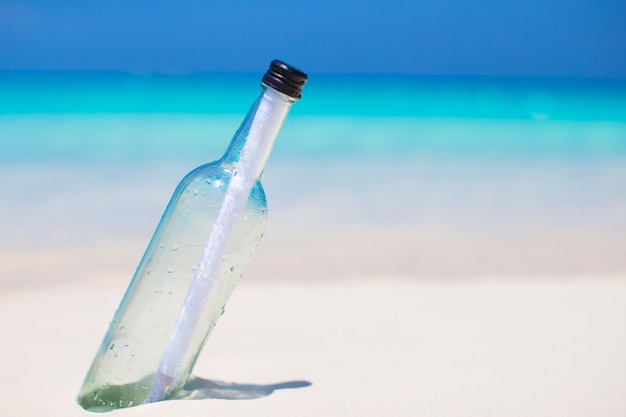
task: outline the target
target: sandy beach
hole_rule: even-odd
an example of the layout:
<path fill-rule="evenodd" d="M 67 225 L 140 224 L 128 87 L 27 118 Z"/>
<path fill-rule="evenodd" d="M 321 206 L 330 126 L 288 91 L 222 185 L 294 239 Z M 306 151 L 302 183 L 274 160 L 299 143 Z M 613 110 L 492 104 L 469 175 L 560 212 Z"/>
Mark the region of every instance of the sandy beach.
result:
<path fill-rule="evenodd" d="M 622 415 L 626 409 L 624 376 L 626 339 L 624 335 L 626 280 L 591 277 L 565 282 L 561 279 L 525 280 L 419 281 L 384 277 L 359 281 L 326 283 L 269 283 L 241 282 L 197 365 L 194 379 L 180 399 L 117 411 L 113 415 L 128 416 L 212 415 L 303 416 L 376 416 L 381 415 L 486 416 Z M 5 377 L 0 396 L 3 416 L 91 416 L 74 402 L 77 390 L 124 287 L 110 284 L 78 285 L 4 292 L 0 304 L 0 328 L 4 337 L 0 370 Z"/>
<path fill-rule="evenodd" d="M 266 189 L 270 202 L 270 220 L 263 240 L 198 361 L 192 380 L 176 400 L 115 411 L 111 415 L 128 416 L 390 416 L 623 416 L 626 412 L 626 334 L 626 279 L 623 196 L 612 192 L 622 185 L 620 165 L 581 169 L 537 164 L 531 169 L 541 181 L 518 168 L 460 169 L 441 178 L 425 165 L 407 169 L 394 184 L 372 177 L 367 183 L 355 181 L 362 173 L 344 167 L 346 175 L 336 175 L 340 165 L 326 165 L 322 175 L 317 166 L 277 165 L 267 173 Z M 2 182 L 3 194 L 14 197 L 2 206 L 5 241 L 0 259 L 0 310 L 1 354 L 0 416 L 91 416 L 74 399 L 108 324 L 176 181 L 184 172 L 183 168 L 157 165 L 111 172 L 105 167 L 19 167 L 10 172 L 21 177 L 23 190 L 40 190 L 31 194 L 19 194 L 12 182 Z M 585 204 L 594 191 L 602 204 Z M 335 179 L 329 188 L 323 177 Z M 610 173 L 615 183 L 604 184 Z M 378 190 L 375 198 L 366 191 Z"/>

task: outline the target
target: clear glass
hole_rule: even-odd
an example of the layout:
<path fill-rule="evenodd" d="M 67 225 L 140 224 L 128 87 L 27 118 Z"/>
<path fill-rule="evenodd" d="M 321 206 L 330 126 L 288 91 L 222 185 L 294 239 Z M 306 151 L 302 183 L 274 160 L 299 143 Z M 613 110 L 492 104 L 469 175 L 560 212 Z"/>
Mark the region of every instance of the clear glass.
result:
<path fill-rule="evenodd" d="M 241 176 L 240 161 L 252 149 L 255 161 L 246 163 L 247 175 L 251 176 L 249 195 L 245 193 L 245 203 L 234 221 L 224 250 L 219 259 L 216 276 L 206 297 L 202 299 L 202 312 L 182 356 L 176 360 L 176 379 L 164 395 L 170 395 L 184 385 L 207 338 L 223 311 L 227 301 L 263 233 L 267 214 L 266 198 L 259 179 L 274 141 L 291 105 L 295 101 L 271 88 L 263 86 L 261 93 L 236 134 L 223 158 L 193 170 L 178 185 L 108 329 L 79 393 L 78 403 L 89 411 L 105 411 L 133 406 L 148 402 L 157 370 L 177 324 L 183 305 L 187 305 L 188 293 L 206 250 L 205 246 L 223 207 L 237 175 Z"/>

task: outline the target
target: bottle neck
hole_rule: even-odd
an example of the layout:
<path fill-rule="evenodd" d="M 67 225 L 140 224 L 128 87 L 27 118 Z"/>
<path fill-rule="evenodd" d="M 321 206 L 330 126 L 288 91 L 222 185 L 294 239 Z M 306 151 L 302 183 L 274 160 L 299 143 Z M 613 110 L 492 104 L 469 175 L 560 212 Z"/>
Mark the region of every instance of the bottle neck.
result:
<path fill-rule="evenodd" d="M 235 167 L 244 154 L 248 155 L 252 150 L 254 154 L 254 163 L 246 169 L 252 169 L 247 175 L 252 175 L 256 178 L 260 177 L 275 140 L 292 105 L 296 100 L 262 83 L 260 93 L 234 136 L 226 152 L 220 162 L 226 166 Z"/>

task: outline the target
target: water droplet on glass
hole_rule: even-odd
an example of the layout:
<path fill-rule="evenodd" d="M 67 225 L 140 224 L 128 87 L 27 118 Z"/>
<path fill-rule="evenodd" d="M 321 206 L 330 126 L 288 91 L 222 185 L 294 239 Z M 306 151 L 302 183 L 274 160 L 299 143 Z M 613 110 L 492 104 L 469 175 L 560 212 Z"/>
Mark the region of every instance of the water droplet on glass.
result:
<path fill-rule="evenodd" d="M 154 293 L 156 295 L 161 295 L 164 293 L 160 290 L 155 290 Z"/>
<path fill-rule="evenodd" d="M 112 343 L 109 348 L 109 350 L 113 350 L 115 346 L 115 345 L 116 344 Z"/>
<path fill-rule="evenodd" d="M 118 353 L 115 353 L 114 356 L 114 358 L 118 357 Z"/>
<path fill-rule="evenodd" d="M 128 343 L 123 346 L 126 348 L 128 348 L 129 344 Z"/>
<path fill-rule="evenodd" d="M 230 269 L 231 272 L 233 272 L 235 268 L 234 266 L 231 266 Z"/>
<path fill-rule="evenodd" d="M 165 244 L 163 243 L 162 242 L 159 246 L 160 249 L 164 249 L 165 248 Z"/>
<path fill-rule="evenodd" d="M 172 247 L 172 251 L 174 252 L 178 250 L 179 246 L 177 245 L 176 245 Z"/>
<path fill-rule="evenodd" d="M 171 268 L 167 268 L 167 273 L 171 274 L 172 273 L 175 271 Z"/>

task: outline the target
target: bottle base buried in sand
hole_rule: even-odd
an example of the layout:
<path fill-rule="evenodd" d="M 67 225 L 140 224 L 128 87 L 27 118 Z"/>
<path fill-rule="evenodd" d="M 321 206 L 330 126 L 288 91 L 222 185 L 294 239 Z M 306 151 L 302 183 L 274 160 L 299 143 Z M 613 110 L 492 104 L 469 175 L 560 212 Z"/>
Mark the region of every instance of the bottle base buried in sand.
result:
<path fill-rule="evenodd" d="M 274 142 L 291 106 L 299 97 L 306 78 L 305 74 L 279 61 L 274 61 L 264 77 L 260 94 L 221 159 L 193 170 L 178 185 L 112 321 L 80 391 L 78 401 L 83 408 L 92 411 L 108 411 L 162 400 L 169 397 L 184 385 L 207 338 L 223 311 L 227 301 L 263 233 L 267 214 L 265 195 L 259 179 Z"/>
<path fill-rule="evenodd" d="M 110 385 L 105 385 L 94 391 L 85 394 L 80 397 L 79 403 L 84 409 L 94 412 L 107 412 L 122 408 L 126 408 L 142 404 L 144 403 L 151 388 L 152 377 L 147 377 L 142 381 L 118 386 Z"/>

